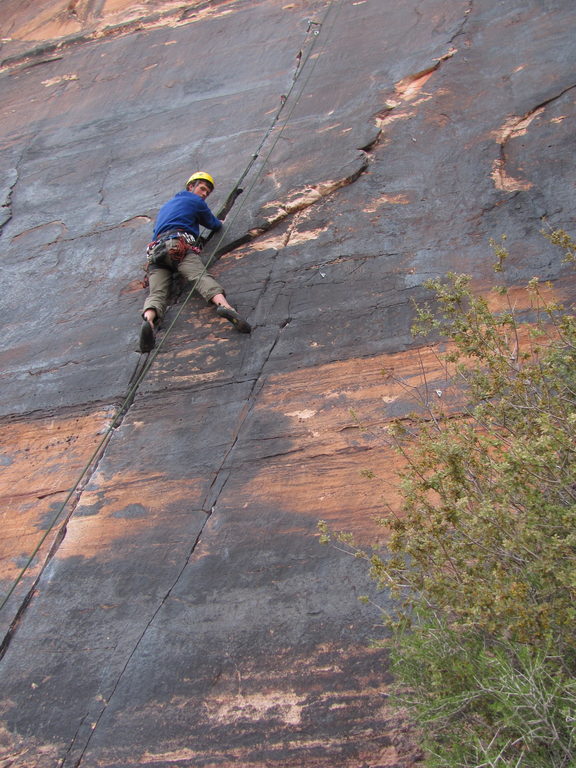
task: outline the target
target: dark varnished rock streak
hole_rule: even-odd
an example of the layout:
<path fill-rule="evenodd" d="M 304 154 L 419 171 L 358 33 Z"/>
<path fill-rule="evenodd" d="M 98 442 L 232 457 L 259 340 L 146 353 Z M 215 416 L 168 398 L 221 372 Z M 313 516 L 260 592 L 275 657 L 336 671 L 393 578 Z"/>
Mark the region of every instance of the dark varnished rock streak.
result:
<path fill-rule="evenodd" d="M 389 679 L 385 652 L 370 645 L 382 632 L 378 610 L 356 599 L 366 593 L 386 607 L 386 595 L 374 595 L 363 564 L 317 542 L 316 521 L 321 518 L 369 543 L 382 535 L 372 519 L 398 500 L 385 430 L 388 421 L 413 409 L 407 391 L 418 383 L 422 361 L 430 384 L 441 380 L 432 348 L 417 349 L 410 333 L 413 300 L 425 297 L 424 281 L 449 271 L 470 272 L 479 291 L 492 283 L 488 239 L 506 233 L 510 256 L 506 280 L 519 286 L 538 273 L 570 304 L 575 292 L 555 253 L 539 233 L 543 226 L 574 228 L 574 17 L 572 0 L 487 2 L 360 0 L 234 0 L 178 6 L 158 0 L 141 9 L 126 3 L 42 3 L 42 10 L 6 0 L 3 5 L 0 205 L 3 325 L 0 476 L 2 484 L 0 570 L 3 653 L 0 663 L 0 765 L 16 768 L 295 766 L 331 768 L 409 768 L 419 756 L 403 721 L 388 707 Z M 254 325 L 252 336 L 241 336 L 180 285 L 160 336 L 161 347 L 142 381 L 135 379 L 143 255 L 159 205 L 197 168 L 209 169 L 218 181 L 211 203 L 216 211 L 240 178 L 244 191 L 205 253 L 232 300 Z"/>

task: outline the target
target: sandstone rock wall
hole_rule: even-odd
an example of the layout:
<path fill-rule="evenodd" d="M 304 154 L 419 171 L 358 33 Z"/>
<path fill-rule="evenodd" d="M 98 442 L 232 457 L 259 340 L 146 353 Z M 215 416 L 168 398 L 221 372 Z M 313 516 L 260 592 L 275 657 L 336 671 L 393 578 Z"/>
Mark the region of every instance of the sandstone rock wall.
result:
<path fill-rule="evenodd" d="M 385 652 L 369 645 L 381 633 L 379 612 L 356 598 L 372 591 L 363 564 L 318 543 L 315 524 L 321 517 L 369 542 L 380 535 L 372 519 L 398 500 L 385 424 L 413 407 L 406 390 L 419 382 L 422 363 L 431 382 L 438 376 L 433 348 L 419 348 L 410 333 L 413 300 L 425 298 L 424 280 L 451 270 L 472 273 L 478 291 L 492 282 L 489 238 L 506 234 L 511 256 L 505 280 L 520 286 L 535 274 L 550 280 L 561 299 L 572 302 L 575 290 L 540 230 L 548 226 L 574 232 L 574 13 L 571 0 L 419 0 L 225 0 L 203 3 L 45 0 L 32 4 L 2 0 L 0 201 L 3 341 L 0 353 L 2 392 L 0 591 L 0 765 L 22 768 L 120 766 L 410 766 L 418 753 L 387 701 L 389 679 Z M 218 181 L 210 203 L 215 211 L 240 179 L 244 190 L 204 254 L 232 300 L 254 325 L 252 336 L 242 336 L 179 285 L 156 351 L 144 369 L 137 349 L 144 255 L 157 209 L 197 169 L 208 169 Z"/>

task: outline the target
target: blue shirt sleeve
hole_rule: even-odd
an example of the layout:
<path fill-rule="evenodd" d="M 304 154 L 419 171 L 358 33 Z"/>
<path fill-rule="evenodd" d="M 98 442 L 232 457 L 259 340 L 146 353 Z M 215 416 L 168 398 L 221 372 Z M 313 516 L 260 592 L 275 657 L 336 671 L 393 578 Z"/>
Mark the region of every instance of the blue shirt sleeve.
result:
<path fill-rule="evenodd" d="M 194 193 L 183 190 L 177 194 L 160 208 L 154 227 L 154 238 L 158 237 L 162 232 L 180 229 L 198 237 L 200 225 L 212 230 L 219 230 L 222 226 L 222 222 L 214 216 L 204 199 Z"/>
<path fill-rule="evenodd" d="M 222 227 L 222 222 L 216 218 L 204 200 L 202 200 L 203 205 L 200 211 L 199 210 L 198 220 L 201 225 L 209 229 L 216 231 Z"/>

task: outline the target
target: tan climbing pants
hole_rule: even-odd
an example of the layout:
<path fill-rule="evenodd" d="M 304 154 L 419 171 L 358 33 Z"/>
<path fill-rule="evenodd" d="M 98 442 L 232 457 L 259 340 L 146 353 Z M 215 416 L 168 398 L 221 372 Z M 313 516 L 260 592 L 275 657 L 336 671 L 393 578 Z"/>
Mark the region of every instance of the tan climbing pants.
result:
<path fill-rule="evenodd" d="M 208 273 L 198 254 L 193 251 L 189 251 L 181 262 L 172 262 L 169 253 L 165 257 L 166 267 L 153 264 L 149 265 L 149 295 L 143 307 L 143 313 L 148 309 L 154 309 L 159 320 L 163 317 L 167 306 L 170 292 L 172 274 L 176 271 L 180 272 L 189 282 L 196 283 L 195 289 L 208 303 L 216 294 L 225 294 L 224 289 Z M 166 241 L 168 246 L 170 241 Z"/>

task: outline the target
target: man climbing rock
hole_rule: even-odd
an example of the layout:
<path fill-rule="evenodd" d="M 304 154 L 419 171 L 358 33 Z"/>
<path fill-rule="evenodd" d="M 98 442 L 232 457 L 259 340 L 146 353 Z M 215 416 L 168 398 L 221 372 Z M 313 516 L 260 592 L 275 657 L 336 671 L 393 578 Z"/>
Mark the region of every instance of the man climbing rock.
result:
<path fill-rule="evenodd" d="M 179 271 L 189 282 L 196 282 L 195 288 L 205 300 L 214 304 L 218 315 L 232 323 L 240 333 L 251 333 L 251 327 L 227 301 L 224 290 L 207 271 L 199 256 L 200 250 L 198 243 L 200 225 L 214 231 L 222 228 L 222 221 L 215 217 L 205 201 L 214 188 L 214 179 L 206 172 L 196 172 L 187 180 L 186 187 L 161 207 L 154 226 L 154 240 L 148 247 L 149 294 L 142 311 L 143 321 L 140 334 L 140 351 L 144 353 L 152 350 L 155 343 L 155 327 L 164 315 L 168 299 L 172 273 Z"/>

